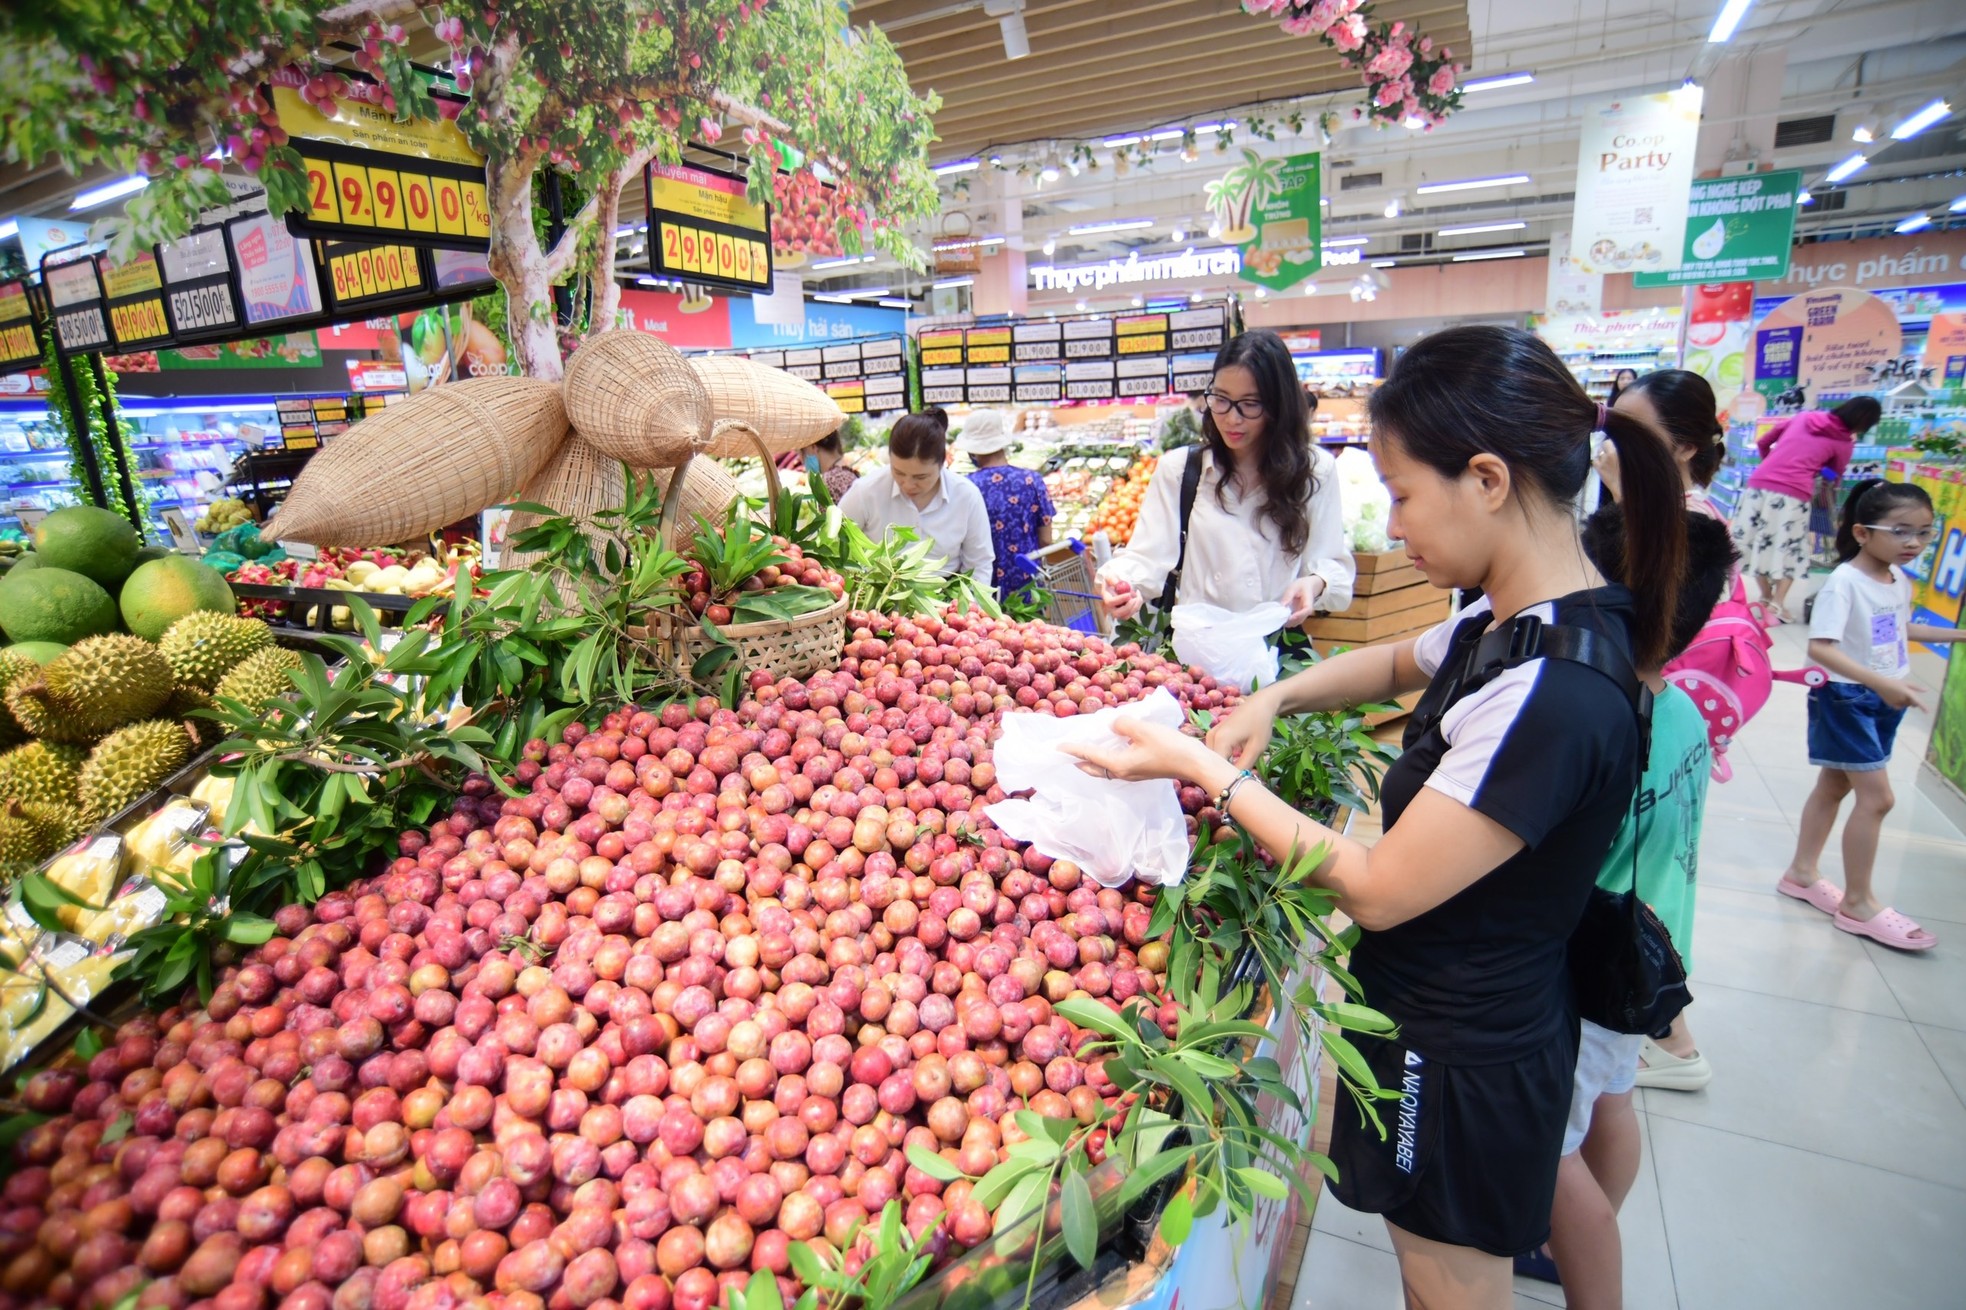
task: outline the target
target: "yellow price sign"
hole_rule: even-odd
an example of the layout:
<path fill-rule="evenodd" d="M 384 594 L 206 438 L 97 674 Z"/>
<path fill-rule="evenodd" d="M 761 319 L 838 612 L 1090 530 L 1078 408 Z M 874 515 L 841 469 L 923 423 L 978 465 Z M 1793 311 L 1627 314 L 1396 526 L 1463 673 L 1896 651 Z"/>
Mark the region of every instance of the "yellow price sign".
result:
<path fill-rule="evenodd" d="M 336 162 L 334 166 L 337 193 L 341 209 L 341 221 L 346 224 L 374 226 L 373 207 L 368 170 L 361 166 Z"/>
<path fill-rule="evenodd" d="M 339 223 L 341 218 L 332 163 L 314 158 L 303 158 L 307 176 L 307 191 L 309 198 L 309 220 L 318 222 Z"/>
<path fill-rule="evenodd" d="M 490 237 L 491 223 L 486 185 L 480 181 L 467 181 L 460 184 L 463 206 L 463 223 L 465 235 L 475 237 Z"/>
<path fill-rule="evenodd" d="M 438 177 L 431 180 L 435 199 L 435 218 L 437 230 L 442 234 L 463 235 L 465 231 L 464 206 L 462 195 L 462 184 L 452 179 Z"/>
<path fill-rule="evenodd" d="M 436 231 L 436 205 L 432 180 L 428 177 L 410 173 L 401 174 L 404 225 L 411 231 L 427 233 Z"/>

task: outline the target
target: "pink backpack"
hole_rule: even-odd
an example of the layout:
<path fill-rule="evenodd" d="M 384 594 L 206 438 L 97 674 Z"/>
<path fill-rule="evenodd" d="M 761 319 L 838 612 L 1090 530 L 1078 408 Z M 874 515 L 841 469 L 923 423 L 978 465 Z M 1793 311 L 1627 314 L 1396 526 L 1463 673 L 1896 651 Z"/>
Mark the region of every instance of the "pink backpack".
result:
<path fill-rule="evenodd" d="M 1740 729 L 1764 706 L 1776 680 L 1814 687 L 1827 683 L 1827 675 L 1818 665 L 1790 671 L 1773 670 L 1770 654 L 1772 647 L 1760 605 L 1748 603 L 1744 585 L 1737 573 L 1728 597 L 1716 605 L 1709 619 L 1684 652 L 1661 670 L 1666 681 L 1682 689 L 1692 700 L 1706 722 L 1712 757 L 1711 778 L 1725 783 L 1733 774 L 1725 752 Z"/>

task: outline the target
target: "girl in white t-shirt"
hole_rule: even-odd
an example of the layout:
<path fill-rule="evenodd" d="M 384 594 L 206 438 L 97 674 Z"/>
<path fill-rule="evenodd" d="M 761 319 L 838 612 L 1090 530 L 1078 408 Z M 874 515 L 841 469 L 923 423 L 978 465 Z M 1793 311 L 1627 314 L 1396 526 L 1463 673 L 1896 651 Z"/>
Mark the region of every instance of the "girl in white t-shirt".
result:
<path fill-rule="evenodd" d="M 1836 928 L 1903 950 L 1922 951 L 1935 946 L 1937 938 L 1897 910 L 1880 905 L 1872 893 L 1872 872 L 1882 821 L 1895 802 L 1886 770 L 1900 721 L 1912 704 L 1929 711 L 1928 690 L 1910 679 L 1909 642 L 1944 643 L 1959 641 L 1966 632 L 1911 623 L 1912 584 L 1902 567 L 1919 557 L 1934 535 L 1934 509 L 1927 492 L 1913 485 L 1872 479 L 1857 485 L 1845 501 L 1837 541 L 1841 563 L 1814 600 L 1810 628 L 1809 657 L 1829 672 L 1830 682 L 1811 691 L 1808 708 L 1808 757 L 1822 772 L 1803 809 L 1795 855 L 1778 884 L 1779 891 L 1832 915 Z M 1818 862 L 1845 795 L 1857 797 L 1842 840 L 1845 888 L 1840 891 L 1820 875 Z"/>

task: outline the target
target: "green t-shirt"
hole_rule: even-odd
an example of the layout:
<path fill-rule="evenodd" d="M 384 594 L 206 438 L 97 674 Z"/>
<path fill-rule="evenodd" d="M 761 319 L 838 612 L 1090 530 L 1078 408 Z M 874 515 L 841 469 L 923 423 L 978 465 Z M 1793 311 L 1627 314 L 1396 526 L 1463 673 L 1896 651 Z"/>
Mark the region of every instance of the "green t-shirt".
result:
<path fill-rule="evenodd" d="M 1636 819 L 1629 813 L 1615 836 L 1597 880 L 1599 886 L 1614 892 L 1630 891 L 1633 879 L 1632 835 L 1638 830 L 1637 878 L 1639 894 L 1664 924 L 1690 973 L 1692 968 L 1691 940 L 1698 851 L 1711 762 L 1706 724 L 1692 700 L 1678 688 L 1668 684 L 1655 698 L 1651 731 L 1650 763 L 1641 782 Z"/>

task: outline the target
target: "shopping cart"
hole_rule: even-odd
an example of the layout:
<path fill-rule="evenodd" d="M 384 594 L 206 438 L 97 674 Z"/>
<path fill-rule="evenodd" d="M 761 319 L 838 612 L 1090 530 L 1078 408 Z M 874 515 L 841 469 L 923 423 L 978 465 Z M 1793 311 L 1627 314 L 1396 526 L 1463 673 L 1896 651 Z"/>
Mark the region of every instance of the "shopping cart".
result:
<path fill-rule="evenodd" d="M 1089 633 L 1111 633 L 1111 621 L 1101 605 L 1093 579 L 1094 564 L 1086 543 L 1078 539 L 1071 539 L 1040 548 L 1026 556 L 1037 569 L 1029 584 L 1047 595 L 1045 621 Z"/>

